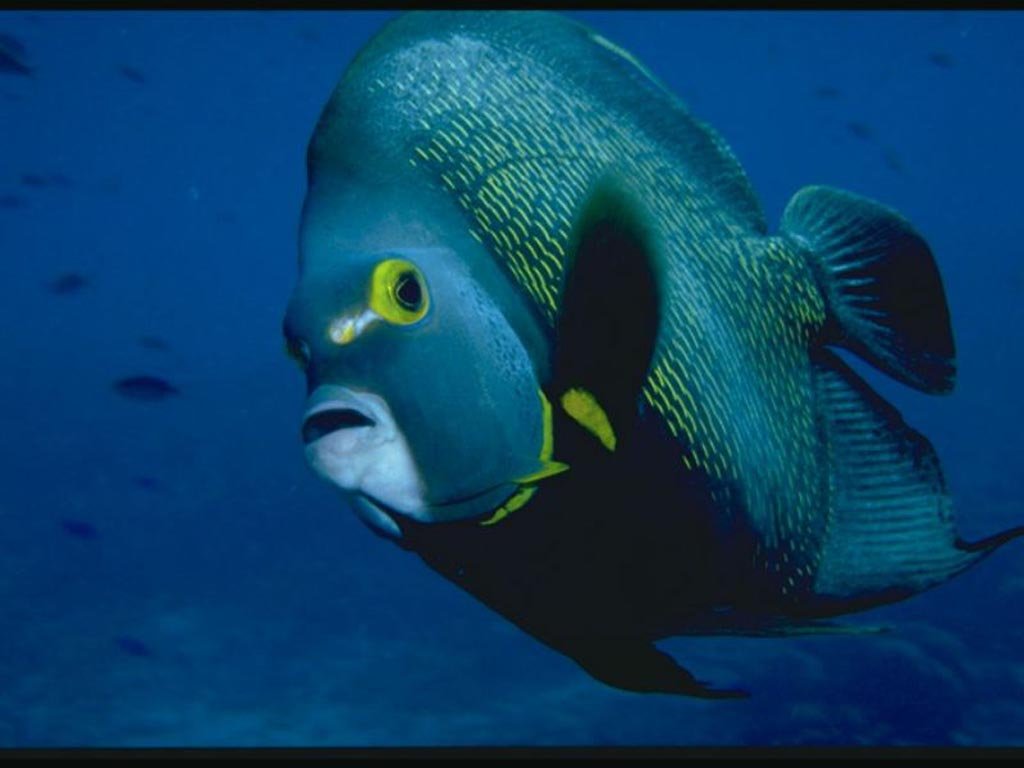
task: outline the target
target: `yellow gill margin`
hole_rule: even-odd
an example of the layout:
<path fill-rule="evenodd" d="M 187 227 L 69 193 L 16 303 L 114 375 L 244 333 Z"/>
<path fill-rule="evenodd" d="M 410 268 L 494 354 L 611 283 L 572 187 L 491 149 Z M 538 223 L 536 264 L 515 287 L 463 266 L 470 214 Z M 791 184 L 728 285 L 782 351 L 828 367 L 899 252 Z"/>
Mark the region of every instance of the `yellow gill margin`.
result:
<path fill-rule="evenodd" d="M 552 406 L 542 390 L 537 389 L 542 405 L 542 444 L 539 455 L 540 469 L 526 476 L 518 478 L 514 481 L 522 487 L 487 519 L 481 522 L 481 526 L 490 526 L 505 518 L 511 513 L 523 507 L 533 497 L 537 490 L 536 482 L 561 473 L 569 469 L 567 464 L 552 460 L 554 445 Z"/>

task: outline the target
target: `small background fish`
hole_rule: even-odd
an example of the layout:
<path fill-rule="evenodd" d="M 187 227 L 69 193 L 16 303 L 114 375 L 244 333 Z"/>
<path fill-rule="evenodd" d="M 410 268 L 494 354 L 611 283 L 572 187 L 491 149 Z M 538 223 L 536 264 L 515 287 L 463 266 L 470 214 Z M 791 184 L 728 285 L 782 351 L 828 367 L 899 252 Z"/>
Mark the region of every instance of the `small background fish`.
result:
<path fill-rule="evenodd" d="M 82 539 L 94 539 L 98 537 L 98 530 L 93 524 L 86 521 L 73 519 L 64 519 L 59 522 L 65 532 L 74 537 Z"/>
<path fill-rule="evenodd" d="M 47 285 L 49 292 L 60 295 L 66 295 L 78 293 L 87 287 L 90 283 L 89 279 L 85 276 L 76 272 L 65 272 L 52 279 Z"/>
<path fill-rule="evenodd" d="M 114 390 L 125 398 L 144 401 L 159 401 L 180 394 L 179 389 L 160 377 L 148 375 L 137 375 L 122 378 L 117 380 L 113 383 Z"/>
<path fill-rule="evenodd" d="M 23 43 L 15 36 L 0 32 L 0 73 L 22 76 L 33 76 L 33 68 L 27 64 L 27 51 Z"/>

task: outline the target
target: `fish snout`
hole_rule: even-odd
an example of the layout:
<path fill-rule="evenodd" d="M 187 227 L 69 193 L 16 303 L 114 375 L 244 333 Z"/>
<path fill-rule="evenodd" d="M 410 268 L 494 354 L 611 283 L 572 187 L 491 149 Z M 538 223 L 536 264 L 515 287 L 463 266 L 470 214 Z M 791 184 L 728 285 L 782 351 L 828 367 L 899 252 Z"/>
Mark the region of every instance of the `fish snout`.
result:
<path fill-rule="evenodd" d="M 405 514 L 414 514 L 424 508 L 424 486 L 410 448 L 386 401 L 378 395 L 334 385 L 320 385 L 310 395 L 302 422 L 301 432 L 306 460 L 317 474 L 343 491 L 372 497 L 389 508 Z M 397 528 L 385 526 L 387 535 L 395 536 Z M 379 530 L 383 525 L 374 523 Z"/>

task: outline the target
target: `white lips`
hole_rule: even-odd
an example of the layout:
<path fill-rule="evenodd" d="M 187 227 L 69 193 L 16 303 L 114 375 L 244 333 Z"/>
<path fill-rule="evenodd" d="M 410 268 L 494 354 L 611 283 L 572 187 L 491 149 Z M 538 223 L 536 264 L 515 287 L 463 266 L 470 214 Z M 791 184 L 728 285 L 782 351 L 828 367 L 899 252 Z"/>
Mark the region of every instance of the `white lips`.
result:
<path fill-rule="evenodd" d="M 405 437 L 397 426 L 386 402 L 379 396 L 365 392 L 358 392 L 334 385 L 321 385 L 310 395 L 305 418 L 324 411 L 342 408 L 356 410 L 373 420 L 374 424 L 335 430 L 307 444 L 305 450 L 307 462 L 320 476 L 345 491 L 365 494 L 402 513 L 418 519 L 425 514 L 424 487 Z M 388 521 L 388 535 L 395 535 L 394 522 Z M 373 526 L 380 527 L 381 521 Z"/>

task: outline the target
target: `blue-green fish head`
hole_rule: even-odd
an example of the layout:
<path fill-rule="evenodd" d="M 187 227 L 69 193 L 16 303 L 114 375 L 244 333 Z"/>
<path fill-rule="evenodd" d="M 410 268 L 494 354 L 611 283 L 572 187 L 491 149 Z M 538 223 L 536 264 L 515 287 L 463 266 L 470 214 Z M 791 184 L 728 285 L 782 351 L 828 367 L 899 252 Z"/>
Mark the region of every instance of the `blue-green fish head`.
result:
<path fill-rule="evenodd" d="M 313 470 L 348 495 L 361 517 L 377 532 L 400 539 L 402 517 L 428 523 L 463 519 L 491 513 L 520 488 L 516 479 L 534 474 L 551 453 L 550 409 L 539 387 L 543 372 L 542 335 L 523 303 L 479 243 L 469 237 L 449 201 L 424 184 L 367 184 L 343 175 L 336 178 L 320 173 L 307 194 L 300 235 L 300 276 L 288 307 L 284 325 L 286 346 L 307 375 L 308 396 L 302 429 L 306 457 Z"/>

